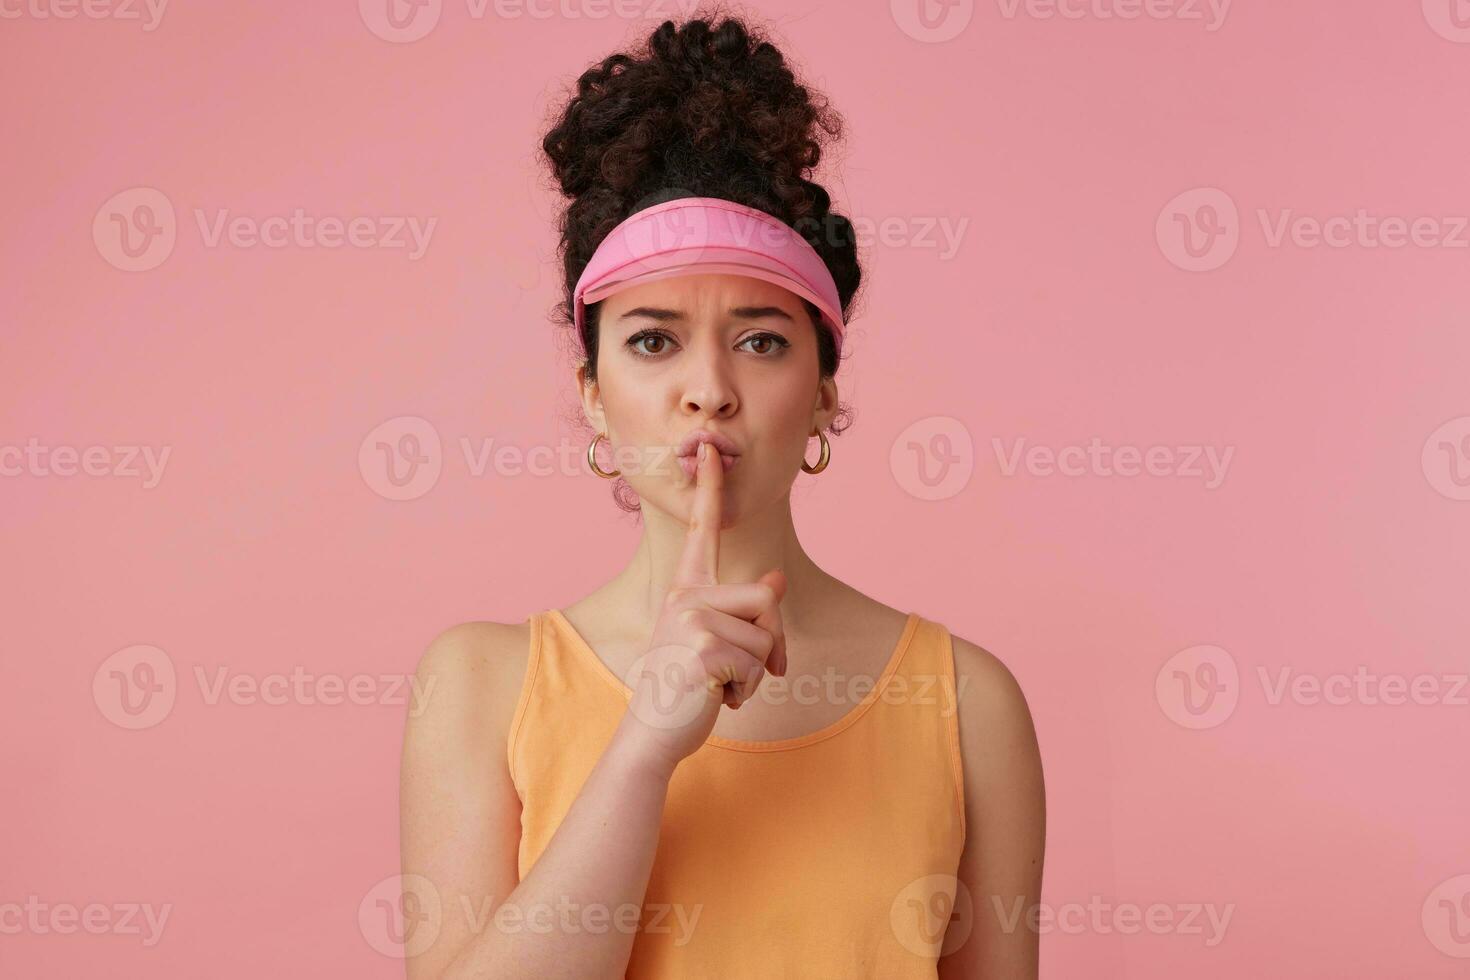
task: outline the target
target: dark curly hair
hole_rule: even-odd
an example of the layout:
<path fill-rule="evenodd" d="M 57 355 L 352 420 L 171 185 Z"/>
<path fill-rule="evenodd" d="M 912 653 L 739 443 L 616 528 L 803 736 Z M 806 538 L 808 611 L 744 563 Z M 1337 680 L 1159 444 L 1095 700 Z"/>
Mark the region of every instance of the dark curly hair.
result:
<path fill-rule="evenodd" d="M 829 193 L 807 178 L 820 160 L 824 143 L 841 137 L 842 121 L 826 100 L 801 83 L 778 49 L 738 17 L 722 16 L 716 24 L 704 18 L 660 24 L 637 50 L 611 54 L 579 75 L 575 91 L 540 144 L 560 193 L 571 199 L 559 220 L 564 296 L 554 313 L 585 358 L 587 383 L 597 380 L 599 303 L 589 304 L 581 337 L 574 337 L 573 293 L 578 277 L 607 233 L 631 214 L 670 199 L 692 196 L 724 198 L 771 214 L 796 230 L 814 247 L 833 276 L 846 321 L 862 279 L 853 227 L 847 217 L 832 211 Z M 817 335 L 821 379 L 834 376 L 840 364 L 837 343 L 814 305 L 804 300 Z M 626 510 L 637 510 L 636 495 L 619 480 L 615 497 Z M 827 431 L 836 436 L 850 424 L 851 410 L 842 405 Z"/>

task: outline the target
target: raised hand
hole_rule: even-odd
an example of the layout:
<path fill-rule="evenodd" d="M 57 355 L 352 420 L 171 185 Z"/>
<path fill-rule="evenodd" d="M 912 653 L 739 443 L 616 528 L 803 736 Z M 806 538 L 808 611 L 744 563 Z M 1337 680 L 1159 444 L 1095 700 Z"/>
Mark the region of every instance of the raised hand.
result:
<path fill-rule="evenodd" d="M 720 584 L 718 580 L 719 537 L 723 503 L 723 468 L 718 454 L 706 444 L 700 446 L 695 473 L 695 487 L 685 546 L 653 632 L 649 651 L 635 663 L 626 680 L 633 693 L 625 723 L 634 725 L 646 750 L 671 767 L 700 747 L 711 733 L 722 703 L 736 709 L 753 696 L 768 670 L 781 677 L 786 671 L 785 640 L 779 605 L 787 583 L 781 570 L 773 569 L 750 584 Z"/>

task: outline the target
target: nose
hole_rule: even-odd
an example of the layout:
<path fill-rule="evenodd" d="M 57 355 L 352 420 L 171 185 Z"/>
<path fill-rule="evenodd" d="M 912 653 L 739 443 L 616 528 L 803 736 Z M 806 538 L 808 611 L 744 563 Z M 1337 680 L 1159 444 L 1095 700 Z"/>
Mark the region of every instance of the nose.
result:
<path fill-rule="evenodd" d="M 717 348 L 685 359 L 690 372 L 685 381 L 683 408 L 686 413 L 714 417 L 725 417 L 733 413 L 738 407 L 738 400 L 720 352 Z"/>
<path fill-rule="evenodd" d="M 691 388 L 684 397 L 684 409 L 688 414 L 703 415 L 714 417 L 726 417 L 734 412 L 736 404 L 735 398 L 727 387 L 706 384 L 697 388 Z"/>

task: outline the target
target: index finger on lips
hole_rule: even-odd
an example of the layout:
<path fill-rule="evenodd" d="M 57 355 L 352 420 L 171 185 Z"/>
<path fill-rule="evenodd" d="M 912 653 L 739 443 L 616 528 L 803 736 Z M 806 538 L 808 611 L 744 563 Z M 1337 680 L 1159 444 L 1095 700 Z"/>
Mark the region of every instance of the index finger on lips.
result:
<path fill-rule="evenodd" d="M 684 586 L 717 584 L 719 536 L 722 510 L 723 467 L 718 453 L 709 448 L 707 443 L 702 443 L 696 460 L 694 489 L 689 522 L 685 545 L 675 577 L 675 583 Z"/>

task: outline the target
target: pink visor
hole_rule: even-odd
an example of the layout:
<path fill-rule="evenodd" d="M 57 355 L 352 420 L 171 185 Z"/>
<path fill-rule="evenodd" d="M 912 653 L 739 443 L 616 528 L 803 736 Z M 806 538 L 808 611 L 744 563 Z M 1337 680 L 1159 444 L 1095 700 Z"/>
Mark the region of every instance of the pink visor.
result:
<path fill-rule="evenodd" d="M 720 198 L 694 197 L 672 200 L 635 212 L 611 230 L 599 245 L 576 283 L 573 298 L 575 325 L 579 338 L 585 323 L 585 306 L 634 285 L 680 275 L 722 273 L 748 276 L 779 285 L 814 304 L 833 333 L 840 351 L 845 326 L 835 282 L 817 251 L 791 227 L 767 213 Z"/>

